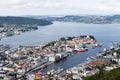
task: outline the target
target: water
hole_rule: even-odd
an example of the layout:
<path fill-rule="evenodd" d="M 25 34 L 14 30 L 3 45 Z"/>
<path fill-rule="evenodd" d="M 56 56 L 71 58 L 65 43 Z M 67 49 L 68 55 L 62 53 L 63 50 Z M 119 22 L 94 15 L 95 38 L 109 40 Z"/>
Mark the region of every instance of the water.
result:
<path fill-rule="evenodd" d="M 85 24 L 81 23 L 65 22 L 55 22 L 54 24 L 42 27 L 40 26 L 38 30 L 34 31 L 26 32 L 20 35 L 13 36 L 11 37 L 3 38 L 0 42 L 0 44 L 10 44 L 12 47 L 16 47 L 20 45 L 37 45 L 44 44 L 50 41 L 55 40 L 56 40 L 62 37 L 73 36 L 86 35 L 86 34 L 95 36 L 98 42 L 104 43 L 102 48 L 91 49 L 90 48 L 88 52 L 83 53 L 79 53 L 75 55 L 69 57 L 63 61 L 59 62 L 60 63 L 55 63 L 51 65 L 44 70 L 46 72 L 48 70 L 53 69 L 51 68 L 57 69 L 59 67 L 63 67 L 65 69 L 69 68 L 80 63 L 81 63 L 86 60 L 87 57 L 95 55 L 105 47 L 109 47 L 111 45 L 111 41 L 115 41 L 120 42 L 120 24 Z"/>

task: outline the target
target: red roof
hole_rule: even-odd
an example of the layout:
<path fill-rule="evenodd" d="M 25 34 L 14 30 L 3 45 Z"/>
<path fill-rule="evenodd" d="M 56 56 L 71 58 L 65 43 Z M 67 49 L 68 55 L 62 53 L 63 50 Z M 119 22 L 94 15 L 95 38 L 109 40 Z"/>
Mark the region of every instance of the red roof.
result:
<path fill-rule="evenodd" d="M 107 64 L 107 61 L 103 60 L 92 60 L 94 61 L 91 61 L 85 65 L 89 66 L 102 66 Z"/>

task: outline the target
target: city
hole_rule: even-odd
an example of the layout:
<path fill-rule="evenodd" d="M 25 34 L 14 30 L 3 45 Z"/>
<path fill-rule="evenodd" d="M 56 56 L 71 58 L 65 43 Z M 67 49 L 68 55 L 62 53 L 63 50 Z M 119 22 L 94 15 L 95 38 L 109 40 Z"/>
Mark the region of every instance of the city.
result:
<path fill-rule="evenodd" d="M 84 0 L 27 0 L 10 0 L 12 1 L 5 0 L 1 0 L 0 5 L 0 80 L 120 80 L 120 22 L 120 11 L 119 6 L 120 0 L 91 0 L 92 1 Z"/>
<path fill-rule="evenodd" d="M 16 49 L 11 51 L 12 50 L 5 50 L 8 48 L 4 47 L 3 46 L 3 49 L 1 45 L 1 50 L 4 52 L 1 52 L 2 56 L 4 56 L 5 57 L 1 57 L 1 69 L 3 69 L 1 74 L 4 80 L 5 79 L 10 78 L 8 77 L 14 78 L 16 77 L 18 79 L 24 78 L 25 74 L 27 76 L 39 73 L 40 71 L 41 70 L 53 63 L 61 60 L 67 57 L 72 54 L 79 54 L 78 52 L 83 52 L 88 51 L 88 48 L 92 48 L 101 47 L 102 45 L 98 43 L 96 43 L 96 41 L 94 37 L 90 35 L 82 35 L 84 36 L 75 37 L 61 38 L 60 40 L 51 42 L 43 46 L 24 46 L 20 45 L 19 48 Z M 6 75 L 11 75 L 11 74 L 15 76 L 8 76 Z M 59 74 L 59 72 L 56 72 L 55 74 Z M 54 73 L 51 73 L 50 75 L 52 74 L 54 75 Z M 48 74 L 48 77 L 52 77 L 50 76 Z"/>

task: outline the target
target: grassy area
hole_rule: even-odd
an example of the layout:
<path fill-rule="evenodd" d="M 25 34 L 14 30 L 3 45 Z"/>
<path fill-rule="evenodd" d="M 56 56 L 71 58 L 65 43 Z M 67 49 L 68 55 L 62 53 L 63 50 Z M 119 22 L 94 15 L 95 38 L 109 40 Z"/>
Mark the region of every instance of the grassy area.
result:
<path fill-rule="evenodd" d="M 120 80 L 120 68 L 116 68 L 118 69 L 111 70 L 110 72 L 103 72 L 101 75 L 100 73 L 89 77 L 84 78 L 83 80 Z"/>
<path fill-rule="evenodd" d="M 54 46 L 54 44 L 58 41 L 53 41 L 51 42 L 50 42 L 41 48 L 43 48 L 43 49 L 50 46 Z"/>

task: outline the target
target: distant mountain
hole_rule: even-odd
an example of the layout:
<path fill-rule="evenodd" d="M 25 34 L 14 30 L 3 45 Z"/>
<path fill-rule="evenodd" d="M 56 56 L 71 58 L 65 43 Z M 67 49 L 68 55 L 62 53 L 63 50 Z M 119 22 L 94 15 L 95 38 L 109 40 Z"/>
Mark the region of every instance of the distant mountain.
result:
<path fill-rule="evenodd" d="M 100 24 L 109 24 L 116 23 L 120 23 L 120 15 L 116 15 L 108 16 L 110 15 L 102 16 L 90 15 L 82 16 L 78 16 L 71 15 L 67 16 L 60 16 L 62 17 L 58 16 L 60 17 L 56 16 L 30 16 L 33 18 L 45 19 L 51 21 L 58 21 L 71 22 L 76 22 L 87 23 Z"/>
<path fill-rule="evenodd" d="M 0 24 L 11 24 L 24 25 L 24 24 L 27 25 L 27 24 L 30 25 L 47 25 L 52 24 L 52 22 L 44 19 L 36 19 L 25 17 L 13 17 L 10 16 L 6 17 L 0 17 Z"/>

